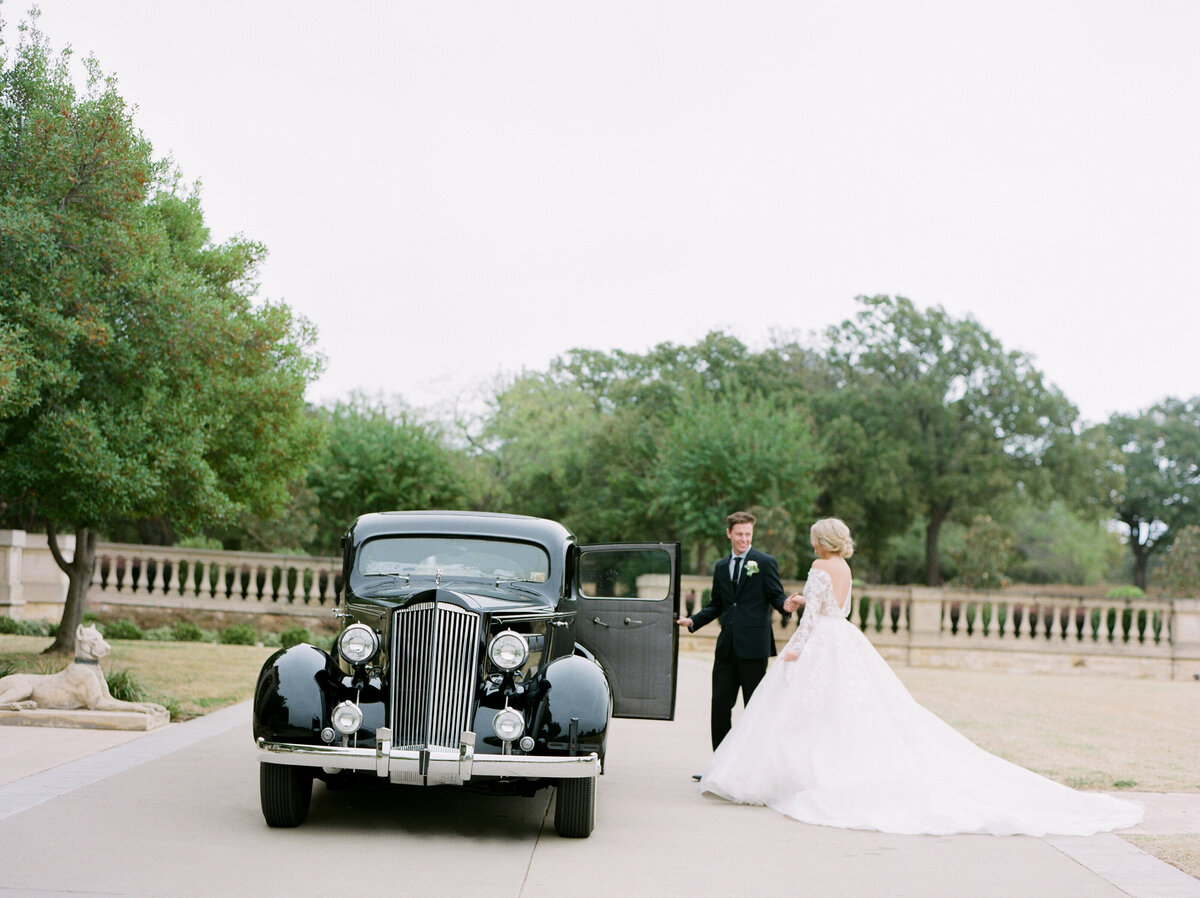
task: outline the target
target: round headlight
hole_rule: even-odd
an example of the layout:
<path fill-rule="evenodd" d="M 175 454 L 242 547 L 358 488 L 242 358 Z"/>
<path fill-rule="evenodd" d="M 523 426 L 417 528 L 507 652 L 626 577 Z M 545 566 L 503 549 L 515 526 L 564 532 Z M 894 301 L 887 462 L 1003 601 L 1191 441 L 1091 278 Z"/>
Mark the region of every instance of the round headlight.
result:
<path fill-rule="evenodd" d="M 371 628 L 361 623 L 354 623 L 344 629 L 338 639 L 338 650 L 342 657 L 348 662 L 355 665 L 363 664 L 375 656 L 379 648 L 379 637 Z"/>
<path fill-rule="evenodd" d="M 494 637 L 489 644 L 488 653 L 492 663 L 499 669 L 508 671 L 520 667 L 528 657 L 528 645 L 523 635 L 511 630 L 507 630 Z"/>
<path fill-rule="evenodd" d="M 524 718 L 521 713 L 511 708 L 506 708 L 497 713 L 493 721 L 493 728 L 496 735 L 504 742 L 511 742 L 521 736 L 524 730 Z"/>
<path fill-rule="evenodd" d="M 361 710 L 356 704 L 347 701 L 339 704 L 334 708 L 331 717 L 332 726 L 337 732 L 343 735 L 350 735 L 357 732 L 361 727 L 363 719 L 363 714 Z"/>

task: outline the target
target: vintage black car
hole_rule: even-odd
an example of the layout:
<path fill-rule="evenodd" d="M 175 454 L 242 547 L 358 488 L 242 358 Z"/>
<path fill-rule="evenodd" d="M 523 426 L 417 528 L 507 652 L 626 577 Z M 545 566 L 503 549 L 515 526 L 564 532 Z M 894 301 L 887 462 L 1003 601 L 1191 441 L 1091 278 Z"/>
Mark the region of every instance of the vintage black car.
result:
<path fill-rule="evenodd" d="M 307 817 L 314 777 L 332 786 L 364 781 L 415 786 L 454 785 L 529 796 L 547 785 L 556 787 L 555 827 L 562 837 L 587 837 L 593 830 L 596 776 L 603 773 L 609 724 L 613 716 L 670 720 L 674 714 L 679 582 L 679 543 L 580 546 L 564 526 L 545 519 L 499 514 L 418 511 L 367 514 L 357 519 L 343 539 L 343 582 L 336 614 L 343 620 L 332 655 L 305 643 L 275 653 L 263 666 L 254 697 L 253 732 L 259 751 L 261 809 L 269 826 L 297 826 Z"/>

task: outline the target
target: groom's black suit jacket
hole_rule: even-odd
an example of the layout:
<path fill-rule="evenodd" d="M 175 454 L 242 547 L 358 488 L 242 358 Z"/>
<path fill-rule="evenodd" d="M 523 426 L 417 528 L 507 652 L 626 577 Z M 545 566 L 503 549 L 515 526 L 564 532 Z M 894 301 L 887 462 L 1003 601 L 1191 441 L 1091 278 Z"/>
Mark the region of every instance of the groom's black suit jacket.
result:
<path fill-rule="evenodd" d="M 717 658 L 763 659 L 776 654 L 771 625 L 770 612 L 772 606 L 781 612 L 786 599 L 775 558 L 753 548 L 746 554 L 738 588 L 734 590 L 730 572 L 730 554 L 716 562 L 709 604 L 693 615 L 691 630 L 696 630 L 715 619 L 720 618 L 721 628 L 715 650 Z M 752 575 L 746 570 L 751 561 L 757 562 L 758 572 Z"/>

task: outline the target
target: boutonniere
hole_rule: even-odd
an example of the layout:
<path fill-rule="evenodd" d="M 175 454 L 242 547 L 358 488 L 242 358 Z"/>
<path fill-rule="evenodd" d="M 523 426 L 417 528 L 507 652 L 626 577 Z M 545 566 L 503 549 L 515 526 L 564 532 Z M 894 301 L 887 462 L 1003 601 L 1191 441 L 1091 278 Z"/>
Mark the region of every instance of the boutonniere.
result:
<path fill-rule="evenodd" d="M 758 573 L 759 569 L 756 561 L 750 559 L 745 566 L 745 571 L 748 578 Z"/>

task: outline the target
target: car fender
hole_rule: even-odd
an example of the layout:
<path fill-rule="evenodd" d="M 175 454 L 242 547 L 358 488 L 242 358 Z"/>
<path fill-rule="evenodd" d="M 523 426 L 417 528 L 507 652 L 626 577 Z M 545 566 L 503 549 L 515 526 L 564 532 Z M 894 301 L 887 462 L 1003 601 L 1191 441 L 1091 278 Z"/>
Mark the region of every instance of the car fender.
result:
<path fill-rule="evenodd" d="M 269 742 L 306 743 L 315 741 L 338 700 L 343 676 L 334 659 L 317 647 L 307 644 L 299 644 L 274 653 L 265 662 L 258 679 L 253 702 L 253 730 L 255 739 L 263 738 Z"/>
<path fill-rule="evenodd" d="M 612 696 L 609 684 L 602 668 L 593 660 L 577 655 L 559 657 L 550 663 L 543 672 L 543 693 L 535 715 L 534 736 L 539 749 L 554 754 L 585 754 L 595 751 L 602 761 L 605 755 L 608 727 L 612 712 Z M 578 721 L 572 734 L 572 718 Z"/>

